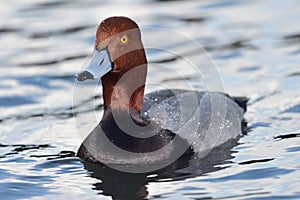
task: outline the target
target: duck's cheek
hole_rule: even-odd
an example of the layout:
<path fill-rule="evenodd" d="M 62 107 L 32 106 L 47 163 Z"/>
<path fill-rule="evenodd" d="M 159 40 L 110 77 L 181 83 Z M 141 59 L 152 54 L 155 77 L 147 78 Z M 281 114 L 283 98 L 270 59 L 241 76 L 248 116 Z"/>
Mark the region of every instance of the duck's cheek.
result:
<path fill-rule="evenodd" d="M 109 54 L 113 62 L 127 54 L 131 52 L 132 51 L 136 50 L 138 48 L 136 48 L 129 44 L 121 44 L 120 42 L 117 42 L 110 44 L 108 47 Z"/>
<path fill-rule="evenodd" d="M 115 42 L 111 42 L 113 43 L 110 43 L 107 47 L 109 54 L 110 57 L 113 62 L 117 59 L 124 54 L 124 50 L 122 46 Z"/>
<path fill-rule="evenodd" d="M 119 55 L 115 52 L 119 49 L 116 47 L 109 46 L 107 47 L 109 55 L 109 56 L 112 62 L 115 62 L 116 58 L 117 60 L 117 55 Z"/>

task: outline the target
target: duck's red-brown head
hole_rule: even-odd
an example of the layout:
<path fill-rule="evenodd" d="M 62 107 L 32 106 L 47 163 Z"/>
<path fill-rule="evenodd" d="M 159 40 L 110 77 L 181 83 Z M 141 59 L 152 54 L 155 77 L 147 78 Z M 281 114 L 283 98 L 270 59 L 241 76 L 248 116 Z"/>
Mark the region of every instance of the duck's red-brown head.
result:
<path fill-rule="evenodd" d="M 89 79 L 101 79 L 103 88 L 104 107 L 108 108 L 125 110 L 130 108 L 140 112 L 142 107 L 144 93 L 144 89 L 147 71 L 147 62 L 145 53 L 141 38 L 140 30 L 137 24 L 131 19 L 124 17 L 111 17 L 101 22 L 97 30 L 94 54 L 91 62 L 86 70 L 76 75 L 77 80 L 82 81 Z"/>

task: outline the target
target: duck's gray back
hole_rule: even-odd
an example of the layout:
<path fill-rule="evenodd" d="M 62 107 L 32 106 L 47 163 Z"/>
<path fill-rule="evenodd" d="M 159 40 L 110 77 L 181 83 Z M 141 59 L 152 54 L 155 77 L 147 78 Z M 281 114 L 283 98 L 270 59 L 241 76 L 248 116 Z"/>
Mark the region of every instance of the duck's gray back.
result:
<path fill-rule="evenodd" d="M 159 121 L 162 125 L 162 127 L 171 130 L 172 132 L 185 139 L 192 145 L 193 150 L 201 156 L 205 156 L 211 149 L 224 143 L 230 139 L 236 138 L 242 134 L 242 125 L 243 115 L 245 111 L 234 99 L 225 94 L 219 93 L 201 92 L 185 90 L 162 90 L 150 93 L 145 96 L 142 113 L 143 117 Z"/>

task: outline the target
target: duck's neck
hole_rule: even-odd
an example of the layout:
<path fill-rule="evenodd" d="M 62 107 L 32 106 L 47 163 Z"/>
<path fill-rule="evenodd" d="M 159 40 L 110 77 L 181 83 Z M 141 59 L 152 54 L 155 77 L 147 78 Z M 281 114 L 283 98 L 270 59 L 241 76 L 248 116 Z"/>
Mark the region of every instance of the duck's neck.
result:
<path fill-rule="evenodd" d="M 144 91 L 147 72 L 147 61 L 145 55 L 144 49 L 143 49 L 130 52 L 120 57 L 114 61 L 114 70 L 102 77 L 103 96 L 104 102 L 104 109 L 110 108 L 114 109 L 123 110 L 128 110 L 132 109 L 140 113 L 142 108 L 144 95 Z"/>

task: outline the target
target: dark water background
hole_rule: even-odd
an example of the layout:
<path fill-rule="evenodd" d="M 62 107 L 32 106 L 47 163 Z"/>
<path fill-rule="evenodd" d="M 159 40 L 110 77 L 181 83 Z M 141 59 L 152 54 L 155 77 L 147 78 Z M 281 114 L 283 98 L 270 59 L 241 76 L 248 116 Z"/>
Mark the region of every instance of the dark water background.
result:
<path fill-rule="evenodd" d="M 300 93 L 300 27 L 300 2 L 296 0 L 244 1 L 231 0 L 195 1 L 158 1 L 142 0 L 136 1 L 56 0 L 52 1 L 34 0 L 21 1 L 13 0 L 3 0 L 0 4 L 0 137 L 0 199 L 7 199 L 140 199 L 203 199 L 207 198 L 224 199 L 300 199 Z M 77 131 L 77 127 L 86 127 L 87 132 L 96 125 L 96 121 L 89 121 L 87 116 L 94 115 L 94 104 L 99 118 L 102 112 L 102 98 L 85 95 L 72 106 L 74 82 L 74 76 L 80 69 L 86 56 L 91 52 L 96 28 L 99 22 L 105 18 L 114 15 L 126 15 L 136 20 L 141 27 L 164 27 L 186 34 L 205 47 L 222 77 L 224 90 L 230 94 L 249 97 L 250 101 L 246 117 L 248 124 L 248 133 L 237 142 L 227 144 L 215 150 L 204 160 L 191 160 L 185 163 L 178 163 L 162 171 L 150 174 L 138 174 L 132 175 L 84 164 L 74 155 L 83 138 Z M 159 47 L 172 50 L 180 48 L 186 57 L 198 55 L 189 46 L 189 41 L 175 40 L 157 31 L 143 31 L 145 41 Z M 161 69 L 150 65 L 148 81 L 180 86 L 180 80 L 170 76 Z M 176 57 L 166 58 L 162 55 L 148 51 L 150 63 L 163 63 L 177 67 L 182 65 Z M 181 67 L 178 67 L 187 78 L 193 78 L 193 74 Z"/>

